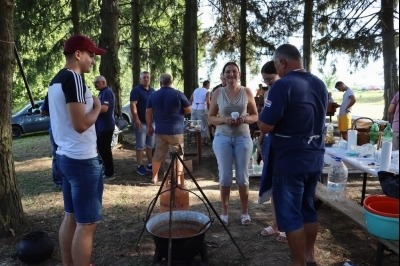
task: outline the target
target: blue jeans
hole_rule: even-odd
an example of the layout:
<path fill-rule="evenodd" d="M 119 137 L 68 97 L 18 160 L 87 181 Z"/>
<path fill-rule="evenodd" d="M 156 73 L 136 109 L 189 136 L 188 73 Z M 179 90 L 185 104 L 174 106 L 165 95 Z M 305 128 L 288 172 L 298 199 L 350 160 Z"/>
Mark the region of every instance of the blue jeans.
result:
<path fill-rule="evenodd" d="M 136 150 L 139 150 L 152 149 L 154 148 L 155 138 L 155 134 L 153 134 L 153 136 L 148 135 L 147 132 L 147 128 L 146 123 L 141 122 L 143 123 L 142 124 L 141 129 L 136 128 L 136 126 L 133 122 L 133 127 L 135 135 L 136 145 Z M 154 129 L 154 124 L 153 127 Z"/>
<path fill-rule="evenodd" d="M 303 227 L 305 223 L 312 223 L 317 222 L 317 213 L 314 207 L 314 203 L 315 189 L 318 181 L 321 175 L 321 172 L 313 172 L 309 173 L 287 174 L 273 174 L 273 199 L 275 206 L 276 220 L 278 225 L 279 231 L 288 232 L 297 230 Z"/>
<path fill-rule="evenodd" d="M 241 186 L 249 184 L 249 175 L 248 166 L 252 152 L 253 146 L 252 140 L 250 134 L 234 137 L 227 136 L 220 133 L 216 133 L 214 137 L 213 144 L 213 150 L 216 156 L 218 164 L 219 176 L 219 181 L 221 186 L 231 186 L 233 173 L 232 172 L 232 164 L 234 163 L 235 167 L 236 183 Z"/>
<path fill-rule="evenodd" d="M 56 153 L 58 146 L 55 142 L 52 134 L 52 130 L 50 127 L 49 129 L 50 143 L 52 147 L 52 175 L 53 183 L 56 185 L 61 185 L 62 183 L 61 175 L 60 174 L 56 161 Z"/>
<path fill-rule="evenodd" d="M 74 214 L 77 222 L 83 224 L 90 224 L 100 221 L 102 217 L 102 201 L 103 187 L 102 166 L 98 157 L 82 160 L 73 159 L 66 156 L 57 154 L 57 161 L 62 177 L 63 182 L 62 187 L 64 202 L 64 209 L 66 213 Z"/>

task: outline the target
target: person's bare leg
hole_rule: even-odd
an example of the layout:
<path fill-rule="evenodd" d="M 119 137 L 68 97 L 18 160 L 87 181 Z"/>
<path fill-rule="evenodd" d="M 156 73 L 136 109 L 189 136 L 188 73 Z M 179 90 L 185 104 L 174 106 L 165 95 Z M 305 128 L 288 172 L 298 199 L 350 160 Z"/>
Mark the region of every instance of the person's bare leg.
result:
<path fill-rule="evenodd" d="M 72 255 L 74 266 L 85 266 L 90 265 L 91 258 L 93 246 L 93 236 L 95 231 L 96 225 L 95 223 L 91 224 L 78 224 L 76 228 L 74 238 L 72 244 Z"/>
<path fill-rule="evenodd" d="M 290 265 L 293 266 L 305 266 L 306 264 L 305 256 L 306 248 L 306 233 L 303 227 L 299 229 L 291 232 L 286 232 L 286 234 L 288 242 L 291 255 L 291 261 Z"/>
<path fill-rule="evenodd" d="M 241 186 L 238 186 L 238 188 L 240 199 L 242 211 L 242 214 L 248 214 L 248 200 L 249 190 L 249 186 L 245 185 Z"/>
<path fill-rule="evenodd" d="M 158 180 L 158 173 L 161 167 L 161 162 L 158 162 L 153 160 L 152 163 L 152 182 L 155 184 L 157 184 Z"/>
<path fill-rule="evenodd" d="M 184 185 L 184 180 L 183 165 L 179 160 L 177 157 L 176 161 L 177 159 L 176 168 L 176 175 L 178 184 Z M 180 157 L 183 161 L 183 157 L 181 156 Z"/>
<path fill-rule="evenodd" d="M 230 196 L 230 186 L 220 186 L 220 192 L 222 208 L 221 213 L 223 215 L 228 215 L 228 207 Z"/>
<path fill-rule="evenodd" d="M 71 252 L 73 239 L 76 228 L 76 222 L 75 217 L 73 214 L 69 214 L 65 213 L 64 216 L 59 232 L 59 241 L 61 253 L 61 257 L 63 265 L 66 266 L 72 266 L 74 265 Z"/>
<path fill-rule="evenodd" d="M 315 242 L 317 237 L 318 229 L 318 222 L 314 222 L 316 223 L 310 223 L 304 224 L 304 228 L 306 236 L 306 243 L 305 258 L 307 262 L 315 262 L 314 251 Z"/>
<path fill-rule="evenodd" d="M 136 150 L 136 161 L 138 166 L 143 165 L 143 150 Z"/>
<path fill-rule="evenodd" d="M 146 148 L 146 155 L 148 163 L 148 164 L 152 164 L 152 156 L 153 158 L 152 153 L 153 150 L 149 148 Z"/>
<path fill-rule="evenodd" d="M 342 138 L 343 139 L 347 141 L 348 137 L 347 136 L 347 131 L 340 131 Z"/>
<path fill-rule="evenodd" d="M 272 197 L 271 198 L 271 206 L 272 210 L 271 214 L 273 219 L 271 225 L 271 226 L 275 232 L 278 231 L 278 228 L 276 220 L 275 208 L 274 203 Z"/>

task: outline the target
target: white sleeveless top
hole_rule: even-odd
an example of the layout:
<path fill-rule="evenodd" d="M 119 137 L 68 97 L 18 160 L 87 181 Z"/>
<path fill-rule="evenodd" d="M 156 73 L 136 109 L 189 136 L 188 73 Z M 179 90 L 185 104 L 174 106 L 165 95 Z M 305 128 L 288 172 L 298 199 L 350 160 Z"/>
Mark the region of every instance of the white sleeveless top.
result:
<path fill-rule="evenodd" d="M 231 117 L 231 112 L 238 112 L 242 116 L 246 115 L 248 102 L 247 95 L 244 87 L 240 87 L 240 90 L 237 98 L 232 101 L 227 96 L 225 87 L 219 88 L 220 92 L 218 95 L 217 102 L 219 113 L 221 117 L 227 117 L 227 116 Z M 250 133 L 249 125 L 247 123 L 243 123 L 237 126 L 233 126 L 226 124 L 221 124 L 216 126 L 216 133 L 220 133 L 224 135 L 231 136 L 238 136 L 245 135 Z"/>

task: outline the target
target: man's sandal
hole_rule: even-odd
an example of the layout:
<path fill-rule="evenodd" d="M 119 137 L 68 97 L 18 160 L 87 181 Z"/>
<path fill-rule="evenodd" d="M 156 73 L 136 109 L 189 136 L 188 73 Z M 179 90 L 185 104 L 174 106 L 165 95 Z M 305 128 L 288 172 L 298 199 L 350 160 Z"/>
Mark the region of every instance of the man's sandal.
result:
<path fill-rule="evenodd" d="M 279 232 L 279 234 L 276 238 L 276 239 L 278 242 L 287 243 L 287 240 L 285 232 Z"/>
<path fill-rule="evenodd" d="M 274 230 L 272 227 L 273 226 L 269 226 L 267 227 L 262 229 L 262 231 L 260 233 L 261 235 L 266 237 L 274 235 L 276 235 L 280 232 Z"/>

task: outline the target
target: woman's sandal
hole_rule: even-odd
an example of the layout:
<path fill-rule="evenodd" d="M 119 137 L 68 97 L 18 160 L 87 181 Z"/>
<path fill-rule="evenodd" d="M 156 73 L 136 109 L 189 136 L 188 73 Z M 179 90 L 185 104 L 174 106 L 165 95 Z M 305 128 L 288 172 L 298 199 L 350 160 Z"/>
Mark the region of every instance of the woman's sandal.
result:
<path fill-rule="evenodd" d="M 274 230 L 272 227 L 273 226 L 269 226 L 267 227 L 262 229 L 262 231 L 260 233 L 261 235 L 266 237 L 274 235 L 276 235 L 280 232 Z"/>
<path fill-rule="evenodd" d="M 224 224 L 226 227 L 229 223 L 229 216 L 227 215 L 222 215 L 221 213 L 220 218 L 221 220 Z"/>
<path fill-rule="evenodd" d="M 241 221 L 242 225 L 247 225 L 251 224 L 251 219 L 249 215 L 250 214 L 242 214 L 241 217 Z"/>
<path fill-rule="evenodd" d="M 287 243 L 287 240 L 285 232 L 279 232 L 278 237 L 277 235 L 276 239 L 278 242 Z"/>

